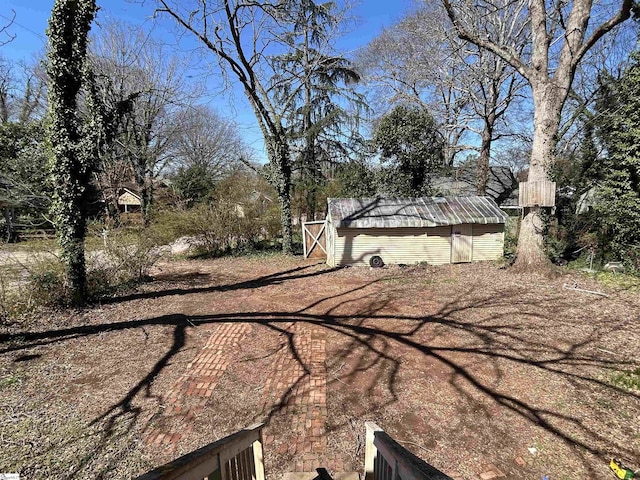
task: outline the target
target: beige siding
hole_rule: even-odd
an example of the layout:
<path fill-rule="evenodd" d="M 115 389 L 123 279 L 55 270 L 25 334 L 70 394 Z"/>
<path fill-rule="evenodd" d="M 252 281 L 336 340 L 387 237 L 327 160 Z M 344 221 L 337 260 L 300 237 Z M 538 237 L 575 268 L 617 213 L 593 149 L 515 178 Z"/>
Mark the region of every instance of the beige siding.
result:
<path fill-rule="evenodd" d="M 335 241 L 334 243 L 335 235 L 335 229 L 331 223 L 327 221 L 326 231 L 327 247 L 327 265 L 334 267 L 336 266 L 335 261 Z"/>
<path fill-rule="evenodd" d="M 489 225 L 473 224 L 473 261 L 496 260 L 503 257 L 504 239 L 504 224 L 487 224 Z"/>
<path fill-rule="evenodd" d="M 450 226 L 445 227 L 423 228 L 389 228 L 351 229 L 341 228 L 333 231 L 337 234 L 333 239 L 335 255 L 334 265 L 361 264 L 368 264 L 370 258 L 375 255 L 380 256 L 386 264 L 410 264 L 424 262 L 435 265 L 450 263 L 451 248 L 450 243 Z"/>

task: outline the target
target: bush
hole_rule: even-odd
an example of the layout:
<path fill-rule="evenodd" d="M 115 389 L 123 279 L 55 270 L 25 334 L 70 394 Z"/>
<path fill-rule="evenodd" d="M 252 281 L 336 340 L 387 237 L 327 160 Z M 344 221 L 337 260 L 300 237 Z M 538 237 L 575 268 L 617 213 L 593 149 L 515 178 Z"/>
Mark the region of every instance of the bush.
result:
<path fill-rule="evenodd" d="M 47 254 L 35 257 L 29 262 L 10 265 L 4 265 L 0 271 L 0 319 L 2 324 L 8 324 L 12 322 L 22 322 L 40 306 L 51 307 L 62 305 L 66 296 L 63 278 L 63 267 L 59 259 L 51 254 Z"/>
<path fill-rule="evenodd" d="M 147 279 L 151 269 L 161 257 L 163 252 L 157 239 L 150 232 L 125 230 L 109 232 L 103 244 L 104 249 L 87 254 L 87 300 L 91 302 L 129 289 Z M 10 275 L 0 272 L 0 318 L 3 323 L 19 321 L 40 307 L 56 308 L 69 306 L 70 302 L 68 288 L 65 279 L 64 266 L 60 258 L 49 252 L 21 265 L 20 272 Z"/>
<path fill-rule="evenodd" d="M 255 217 L 251 209 L 246 210 L 242 205 L 221 202 L 211 205 L 201 205 L 192 210 L 192 224 L 196 232 L 200 253 L 206 256 L 217 256 L 237 249 L 245 250 L 254 246 L 258 243 L 261 237 L 262 227 L 260 220 Z"/>
<path fill-rule="evenodd" d="M 243 203 L 218 200 L 209 204 L 199 204 L 190 209 L 165 211 L 159 213 L 153 225 L 146 231 L 165 245 L 183 237 L 191 237 L 190 241 L 196 249 L 198 256 L 213 257 L 231 253 L 241 253 L 258 249 L 264 244 L 278 237 L 281 229 L 278 205 L 272 205 L 265 209 L 258 203 L 250 201 Z"/>
<path fill-rule="evenodd" d="M 504 256 L 505 260 L 509 263 L 513 263 L 515 260 L 518 238 L 519 218 L 515 217 L 508 217 L 505 226 L 504 249 Z"/>
<path fill-rule="evenodd" d="M 106 238 L 103 257 L 98 256 L 89 272 L 107 271 L 111 273 L 113 279 L 112 284 L 117 285 L 135 284 L 148 279 L 151 268 L 161 259 L 163 252 L 162 247 L 164 239 L 152 230 L 142 230 L 129 233 L 114 232 Z"/>

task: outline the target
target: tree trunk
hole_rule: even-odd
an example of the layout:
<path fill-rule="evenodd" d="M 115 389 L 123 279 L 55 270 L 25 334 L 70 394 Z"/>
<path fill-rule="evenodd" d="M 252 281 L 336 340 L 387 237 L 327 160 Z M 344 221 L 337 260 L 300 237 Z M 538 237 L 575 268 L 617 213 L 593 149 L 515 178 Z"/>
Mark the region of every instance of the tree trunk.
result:
<path fill-rule="evenodd" d="M 480 153 L 477 164 L 477 195 L 485 195 L 488 182 L 490 167 L 490 158 L 493 129 L 493 124 L 487 120 L 483 129 Z"/>
<path fill-rule="evenodd" d="M 291 210 L 291 202 L 290 191 L 288 188 L 286 191 L 278 192 L 281 212 L 281 219 L 283 240 L 282 247 L 283 254 L 291 254 L 293 250 L 292 245 L 292 233 Z"/>
<path fill-rule="evenodd" d="M 288 144 L 284 135 L 280 133 L 277 138 L 272 137 L 267 140 L 267 148 L 270 165 L 268 179 L 271 184 L 275 189 L 278 195 L 281 212 L 282 240 L 282 252 L 287 255 L 292 253 L 292 232 L 291 209 L 291 168 L 289 160 L 289 149 Z"/>
<path fill-rule="evenodd" d="M 140 190 L 141 211 L 143 223 L 145 227 L 149 225 L 151 220 L 151 216 L 153 204 L 153 183 L 151 179 L 145 178 L 142 183 Z"/>
<path fill-rule="evenodd" d="M 541 82 L 537 85 L 532 85 L 532 90 L 535 110 L 534 121 L 534 134 L 531 158 L 528 176 L 528 182 L 549 180 L 549 171 L 553 163 L 562 106 L 562 97 L 553 83 L 550 81 L 545 83 Z M 540 214 L 543 207 L 529 207 L 524 209 L 524 217 L 521 225 L 517 248 L 515 265 L 519 267 L 546 267 L 551 264 L 544 251 L 543 231 L 544 227 Z"/>
<path fill-rule="evenodd" d="M 15 209 L 6 207 L 3 210 L 6 226 L 6 236 L 5 238 L 7 243 L 12 243 L 16 241 L 17 237 L 15 226 Z"/>
<path fill-rule="evenodd" d="M 72 1 L 56 0 L 49 20 L 47 64 L 50 124 L 47 130 L 53 158 L 50 177 L 53 185 L 53 201 L 52 208 L 69 290 L 70 301 L 74 304 L 85 303 L 87 292 L 84 247 L 88 204 L 88 189 L 95 165 L 93 155 L 93 145 L 82 145 L 82 134 L 91 132 L 81 132 L 78 116 L 77 99 L 81 89 L 88 34 L 97 9 L 95 0 Z"/>

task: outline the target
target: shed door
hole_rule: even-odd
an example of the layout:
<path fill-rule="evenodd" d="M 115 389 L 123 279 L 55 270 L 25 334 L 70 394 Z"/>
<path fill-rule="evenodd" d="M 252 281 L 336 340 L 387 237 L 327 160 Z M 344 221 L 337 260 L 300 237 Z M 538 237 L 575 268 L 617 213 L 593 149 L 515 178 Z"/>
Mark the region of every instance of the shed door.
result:
<path fill-rule="evenodd" d="M 455 225 L 451 227 L 451 263 L 457 263 L 472 262 L 472 224 L 463 224 L 461 225 Z"/>
<path fill-rule="evenodd" d="M 303 246 L 305 258 L 327 258 L 326 243 L 326 221 L 313 221 L 303 223 Z"/>

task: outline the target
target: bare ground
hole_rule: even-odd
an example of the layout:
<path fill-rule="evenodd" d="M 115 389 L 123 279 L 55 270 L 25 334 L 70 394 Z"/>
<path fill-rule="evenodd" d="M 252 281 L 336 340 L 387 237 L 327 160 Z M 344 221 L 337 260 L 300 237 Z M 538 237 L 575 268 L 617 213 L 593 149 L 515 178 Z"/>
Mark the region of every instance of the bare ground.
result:
<path fill-rule="evenodd" d="M 414 453 L 440 469 L 473 480 L 492 463 L 509 478 L 600 479 L 609 477 L 608 458 L 621 457 L 636 468 L 640 467 L 640 392 L 619 382 L 620 373 L 640 368 L 640 299 L 637 293 L 612 290 L 576 273 L 550 278 L 516 273 L 487 264 L 379 269 L 350 268 L 337 270 L 298 259 L 275 257 L 167 263 L 155 273 L 154 280 L 136 293 L 87 310 L 44 315 L 27 328 L 17 325 L 6 327 L 0 338 L 0 472 L 19 471 L 27 478 L 128 478 L 258 420 L 269 422 L 265 434 L 275 438 L 274 448 L 266 449 L 267 475 L 271 480 L 292 469 L 295 458 L 275 447 L 289 434 L 291 412 L 281 408 L 282 402 L 265 401 L 265 384 L 275 357 L 284 350 L 295 348 L 293 324 L 319 327 L 326 341 L 327 414 L 327 450 L 346 457 L 345 469 L 362 469 L 364 420 L 373 420 Z M 221 323 L 243 322 L 252 325 L 193 428 L 172 453 L 143 441 L 144 433 L 155 426 L 164 406 L 164 396 L 184 372 L 188 364 Z M 606 297 L 565 289 L 564 284 L 609 293 Z"/>

